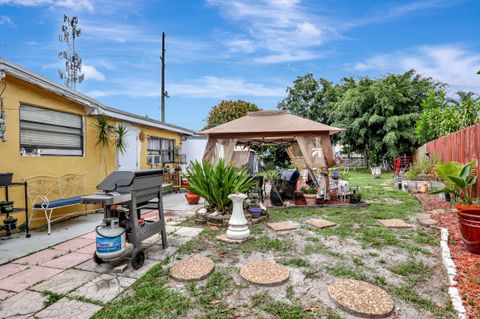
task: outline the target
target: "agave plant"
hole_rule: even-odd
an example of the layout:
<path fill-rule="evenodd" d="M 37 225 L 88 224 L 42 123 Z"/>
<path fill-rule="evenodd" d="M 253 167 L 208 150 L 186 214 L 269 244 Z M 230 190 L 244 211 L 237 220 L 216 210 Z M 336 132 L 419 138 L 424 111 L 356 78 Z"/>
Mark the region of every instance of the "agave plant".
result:
<path fill-rule="evenodd" d="M 246 169 L 237 169 L 231 166 L 226 165 L 224 161 L 220 160 L 217 164 L 213 165 L 208 162 L 201 163 L 197 161 L 191 163 L 190 167 L 187 171 L 188 179 L 190 186 L 186 189 L 202 197 L 207 201 L 211 208 L 213 208 L 224 214 L 231 205 L 231 201 L 228 197 L 229 194 L 244 193 L 254 184 L 254 180 L 249 177 Z"/>
<path fill-rule="evenodd" d="M 455 194 L 455 197 L 460 199 L 462 203 L 468 205 L 472 205 L 474 200 L 473 194 L 477 181 L 478 176 L 471 174 L 475 168 L 475 161 L 472 162 L 462 167 L 461 170 L 457 171 L 453 164 L 449 167 L 451 174 L 446 175 L 445 181 L 446 187 L 435 191 L 431 192 L 432 194 L 441 193 L 445 192 Z M 448 174 L 446 165 L 444 174 Z"/>
<path fill-rule="evenodd" d="M 116 150 L 121 153 L 123 154 L 126 150 L 127 147 L 126 136 L 128 132 L 127 128 L 123 125 L 119 124 L 113 128 L 114 138 L 113 144 L 114 144 Z"/>

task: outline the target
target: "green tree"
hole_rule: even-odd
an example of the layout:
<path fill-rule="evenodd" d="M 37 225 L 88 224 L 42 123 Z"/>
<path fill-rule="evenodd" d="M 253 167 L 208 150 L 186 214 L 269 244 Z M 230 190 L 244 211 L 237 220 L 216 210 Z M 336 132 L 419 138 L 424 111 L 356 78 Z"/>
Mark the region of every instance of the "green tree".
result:
<path fill-rule="evenodd" d="M 222 100 L 219 104 L 214 106 L 209 113 L 207 120 L 207 124 L 205 129 L 211 128 L 247 115 L 247 112 L 260 111 L 257 105 L 242 100 L 232 101 L 228 101 Z"/>
<path fill-rule="evenodd" d="M 447 97 L 445 91 L 434 92 L 431 91 L 422 103 L 422 112 L 417 123 L 416 131 L 419 142 L 422 144 L 475 124 L 480 122 L 480 99 L 474 92 L 465 92 L 461 91 L 457 92 L 455 97 L 451 98 Z"/>
<path fill-rule="evenodd" d="M 379 165 L 383 160 L 390 161 L 398 155 L 411 153 L 419 145 L 416 134 L 416 122 L 421 111 L 421 104 L 430 90 L 437 91 L 442 85 L 429 78 L 423 77 L 412 70 L 401 74 L 389 74 L 379 79 L 373 79 L 365 77 L 353 82 L 348 82 L 347 87 L 333 108 L 332 121 L 334 126 L 345 128 L 347 130 L 340 133 L 341 142 L 350 146 L 353 150 L 364 154 L 370 165 Z"/>

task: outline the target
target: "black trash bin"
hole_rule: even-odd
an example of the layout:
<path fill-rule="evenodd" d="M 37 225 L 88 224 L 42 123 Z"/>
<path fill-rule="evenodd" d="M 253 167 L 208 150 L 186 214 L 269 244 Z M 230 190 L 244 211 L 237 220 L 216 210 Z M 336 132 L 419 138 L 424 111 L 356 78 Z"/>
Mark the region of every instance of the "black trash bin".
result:
<path fill-rule="evenodd" d="M 0 173 L 0 187 L 3 186 L 7 186 L 11 185 L 12 181 L 13 173 Z"/>

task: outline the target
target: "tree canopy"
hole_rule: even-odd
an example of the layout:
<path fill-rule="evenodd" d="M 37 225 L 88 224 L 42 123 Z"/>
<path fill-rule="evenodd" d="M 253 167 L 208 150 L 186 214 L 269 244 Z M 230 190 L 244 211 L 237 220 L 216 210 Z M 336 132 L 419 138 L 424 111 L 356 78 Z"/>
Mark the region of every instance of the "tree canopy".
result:
<path fill-rule="evenodd" d="M 411 152 L 420 145 L 416 133 L 416 122 L 422 110 L 422 101 L 428 96 L 428 92 L 437 92 L 444 86 L 440 83 L 435 81 L 430 78 L 421 76 L 413 70 L 400 74 L 389 74 L 377 79 L 363 77 L 358 79 L 350 78 L 345 78 L 339 83 L 335 84 L 323 78 L 316 81 L 310 73 L 295 80 L 293 86 L 287 89 L 288 97 L 279 103 L 278 107 L 304 117 L 338 127 L 347 129 L 338 136 L 342 143 L 349 146 L 351 150 L 364 154 L 370 165 L 378 164 L 384 160 L 390 160 L 396 156 Z"/>
<path fill-rule="evenodd" d="M 459 91 L 454 98 L 448 98 L 445 91 L 430 91 L 427 97 L 422 103 L 422 112 L 417 122 L 417 137 L 422 144 L 480 122 L 480 97 L 472 92 L 467 92 Z"/>
<path fill-rule="evenodd" d="M 257 105 L 242 100 L 230 101 L 222 100 L 219 104 L 212 107 L 207 118 L 207 124 L 205 129 L 211 128 L 247 115 L 247 112 L 260 111 Z"/>

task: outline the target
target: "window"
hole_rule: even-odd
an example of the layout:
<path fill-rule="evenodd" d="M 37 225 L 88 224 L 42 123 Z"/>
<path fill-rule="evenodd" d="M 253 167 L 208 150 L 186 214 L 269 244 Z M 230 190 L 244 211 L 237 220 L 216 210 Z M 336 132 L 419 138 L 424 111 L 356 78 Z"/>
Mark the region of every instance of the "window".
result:
<path fill-rule="evenodd" d="M 20 146 L 22 155 L 58 155 L 83 156 L 83 116 L 24 105 L 20 105 Z"/>
<path fill-rule="evenodd" d="M 172 139 L 166 139 L 154 137 L 149 137 L 148 140 L 147 153 L 148 159 L 148 163 L 154 165 L 152 164 L 169 163 L 174 163 L 174 149 L 175 141 Z"/>

